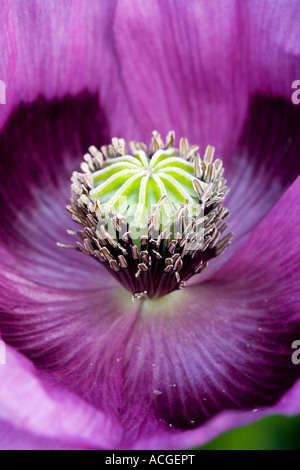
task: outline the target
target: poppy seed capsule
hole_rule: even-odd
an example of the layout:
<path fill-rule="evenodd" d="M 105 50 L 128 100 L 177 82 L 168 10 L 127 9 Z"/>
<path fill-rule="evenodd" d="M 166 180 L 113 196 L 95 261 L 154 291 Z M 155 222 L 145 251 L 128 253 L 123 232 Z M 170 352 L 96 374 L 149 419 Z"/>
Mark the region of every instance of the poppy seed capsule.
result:
<path fill-rule="evenodd" d="M 214 160 L 214 147 L 208 146 L 202 161 L 198 153 L 198 146 L 189 146 L 187 138 L 181 138 L 179 148 L 174 147 L 175 136 L 173 131 L 168 133 L 165 145 L 158 133 L 154 131 L 149 151 L 144 143 L 130 142 L 131 154 L 127 153 L 126 145 L 123 139 L 112 138 L 112 145 L 101 147 L 101 151 L 91 145 L 81 165 L 82 173 L 74 172 L 72 177 L 71 202 L 67 208 L 72 214 L 73 220 L 82 225 L 83 229 L 72 233 L 78 235 L 81 240 L 77 242 L 77 249 L 101 262 L 123 286 L 132 292 L 133 300 L 163 296 L 177 289 L 183 288 L 190 277 L 206 268 L 210 259 L 222 253 L 231 241 L 232 233 L 220 240 L 220 236 L 227 226 L 221 222 L 230 213 L 221 204 L 228 190 L 223 174 L 223 168 L 221 159 Z"/>

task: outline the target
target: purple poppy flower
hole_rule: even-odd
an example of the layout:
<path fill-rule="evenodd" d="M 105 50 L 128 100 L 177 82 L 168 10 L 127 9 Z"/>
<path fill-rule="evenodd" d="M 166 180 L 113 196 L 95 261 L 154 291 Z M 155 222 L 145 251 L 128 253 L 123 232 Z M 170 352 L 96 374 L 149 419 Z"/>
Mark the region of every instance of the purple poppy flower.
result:
<path fill-rule="evenodd" d="M 225 430 L 242 425 L 269 413 L 294 414 L 300 412 L 299 367 L 291 361 L 293 341 L 300 339 L 300 227 L 299 193 L 300 107 L 291 102 L 292 83 L 300 77 L 298 28 L 300 15 L 297 1 L 206 2 L 202 1 L 103 1 L 41 2 L 3 1 L 0 22 L 1 59 L 0 78 L 6 85 L 6 99 L 0 104 L 1 242 L 0 332 L 6 347 L 6 364 L 0 364 L 0 448 L 51 449 L 185 448 L 203 444 Z M 205 272 L 191 278 L 186 288 L 155 299 L 132 302 L 132 293 L 123 288 L 99 262 L 74 250 L 61 249 L 55 242 L 71 243 L 66 229 L 74 227 L 65 208 L 70 195 L 70 177 L 90 145 L 107 145 L 114 136 L 148 142 L 154 128 L 164 135 L 171 129 L 200 147 L 201 156 L 208 144 L 214 145 L 226 168 L 225 176 L 231 189 L 225 204 L 230 210 L 229 229 L 235 234 L 232 244 L 223 255 L 211 261 Z"/>

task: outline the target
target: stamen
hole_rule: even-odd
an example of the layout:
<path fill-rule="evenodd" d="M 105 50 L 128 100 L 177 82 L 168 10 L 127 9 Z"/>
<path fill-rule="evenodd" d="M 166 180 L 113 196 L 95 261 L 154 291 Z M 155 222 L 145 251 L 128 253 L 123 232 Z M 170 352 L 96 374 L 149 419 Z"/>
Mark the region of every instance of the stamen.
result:
<path fill-rule="evenodd" d="M 89 146 L 89 153 L 84 155 L 81 167 L 82 173 L 75 171 L 72 176 L 70 204 L 67 208 L 73 220 L 82 226 L 82 230 L 68 230 L 69 234 L 80 239 L 73 248 L 77 249 L 101 262 L 122 285 L 132 292 L 132 300 L 162 296 L 175 290 L 184 288 L 190 277 L 203 271 L 208 265 L 208 261 L 223 252 L 231 242 L 232 233 L 220 238 L 228 225 L 222 222 L 230 213 L 221 204 L 229 190 L 223 177 L 224 168 L 220 159 L 214 160 L 214 147 L 208 146 L 201 161 L 198 145 L 190 146 L 186 138 L 180 138 L 179 149 L 174 147 L 175 134 L 172 130 L 167 135 L 165 145 L 158 131 L 154 131 L 149 150 L 144 143 L 130 142 L 132 153 L 128 154 L 124 139 L 113 138 L 110 145 L 101 147 L 101 151 L 94 146 Z M 68 245 L 59 244 L 59 246 L 72 247 Z"/>

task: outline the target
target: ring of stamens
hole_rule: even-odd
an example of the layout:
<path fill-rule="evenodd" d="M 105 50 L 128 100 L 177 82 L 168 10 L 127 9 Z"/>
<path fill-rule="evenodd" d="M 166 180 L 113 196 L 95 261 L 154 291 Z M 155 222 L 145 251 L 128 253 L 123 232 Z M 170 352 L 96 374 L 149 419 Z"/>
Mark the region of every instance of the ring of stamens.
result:
<path fill-rule="evenodd" d="M 203 160 L 200 159 L 197 146 L 189 146 L 187 138 L 181 138 L 179 148 L 174 147 L 175 136 L 173 131 L 168 133 L 165 144 L 158 133 L 154 131 L 149 151 L 144 143 L 130 142 L 131 156 L 127 152 L 125 140 L 114 138 L 111 145 L 101 147 L 101 151 L 91 145 L 81 166 L 82 172 L 73 172 L 70 205 L 66 208 L 71 212 L 73 220 L 83 226 L 82 230 L 67 232 L 80 238 L 76 245 L 77 249 L 101 262 L 133 294 L 133 301 L 146 297 L 157 297 L 184 287 L 188 279 L 206 268 L 209 260 L 221 254 L 228 246 L 232 237 L 231 233 L 220 240 L 221 235 L 228 226 L 222 221 L 230 214 L 221 204 L 229 189 L 223 176 L 223 165 L 220 159 L 214 160 L 214 149 L 211 145 L 207 147 Z M 174 181 L 174 176 L 185 176 L 184 192 L 167 191 L 158 181 L 158 191 L 155 198 L 147 198 L 145 189 L 150 179 L 167 181 L 170 177 L 173 185 L 180 186 L 180 181 Z M 129 196 L 137 202 L 135 212 L 129 217 L 130 203 L 121 212 L 117 210 L 118 197 L 129 187 Z M 147 215 L 145 231 L 138 237 L 132 235 L 132 224 L 140 220 L 145 207 Z M 201 216 L 195 212 L 196 204 L 202 208 Z M 162 224 L 163 214 L 168 214 L 167 223 Z M 129 185 L 135 181 L 140 184 L 135 184 Z"/>

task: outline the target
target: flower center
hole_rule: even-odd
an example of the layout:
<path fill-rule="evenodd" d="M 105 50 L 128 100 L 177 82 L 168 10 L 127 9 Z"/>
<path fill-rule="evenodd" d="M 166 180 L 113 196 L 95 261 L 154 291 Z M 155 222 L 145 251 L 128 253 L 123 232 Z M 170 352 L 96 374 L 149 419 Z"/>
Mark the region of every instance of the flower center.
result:
<path fill-rule="evenodd" d="M 188 278 L 206 268 L 209 260 L 219 254 L 229 245 L 232 233 L 219 241 L 220 236 L 227 226 L 221 222 L 229 213 L 221 204 L 228 190 L 223 174 L 222 160 L 213 161 L 214 147 L 208 146 L 203 160 L 200 159 L 197 146 L 189 146 L 187 139 L 181 138 L 179 148 L 174 147 L 174 132 L 169 132 L 165 145 L 158 133 L 154 131 L 149 151 L 144 143 L 130 142 L 131 154 L 127 153 L 126 145 L 123 139 L 114 138 L 111 145 L 102 147 L 101 152 L 93 146 L 89 148 L 89 153 L 84 156 L 84 161 L 81 166 L 83 173 L 74 172 L 72 177 L 71 198 L 71 205 L 67 207 L 75 221 L 83 225 L 83 230 L 69 233 L 80 235 L 81 241 L 76 243 L 78 249 L 102 262 L 121 283 L 133 293 L 133 301 L 145 297 L 158 297 L 184 287 Z"/>
<path fill-rule="evenodd" d="M 175 236 L 174 223 L 176 213 L 182 203 L 187 204 L 189 208 L 189 213 L 195 216 L 201 213 L 202 208 L 199 204 L 199 196 L 194 186 L 195 176 L 194 164 L 178 156 L 178 151 L 173 147 L 165 149 L 160 149 L 149 155 L 143 150 L 132 151 L 132 155 L 128 155 L 106 159 L 104 168 L 92 173 L 94 188 L 88 193 L 93 201 L 98 201 L 102 213 L 106 215 L 112 212 L 124 215 L 129 225 L 132 240 L 140 248 L 140 237 L 147 235 L 149 217 L 156 206 L 160 221 L 160 233 L 169 227 L 173 236 Z M 203 191 L 209 184 L 202 182 Z M 107 215 L 107 227 L 109 223 Z M 159 204 L 160 200 L 165 202 Z"/>

